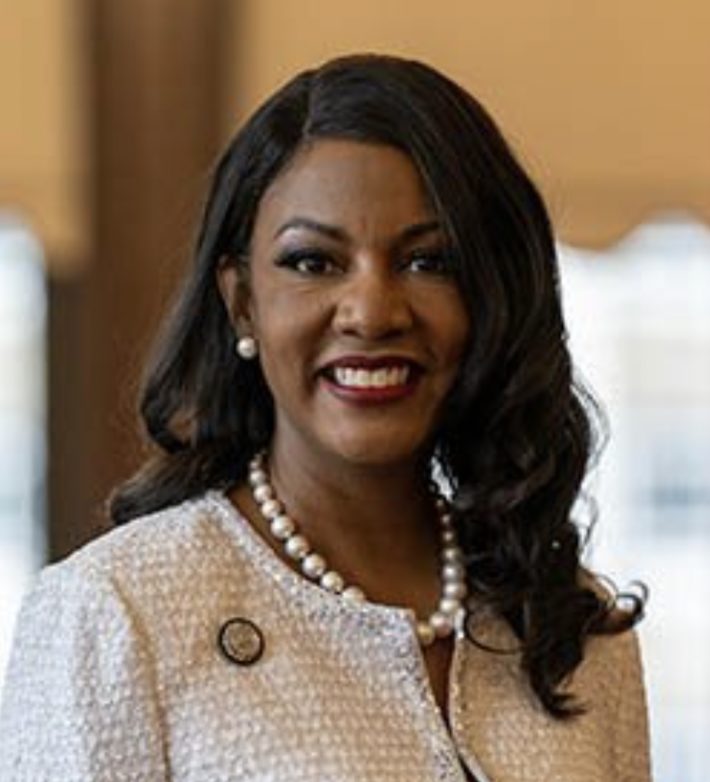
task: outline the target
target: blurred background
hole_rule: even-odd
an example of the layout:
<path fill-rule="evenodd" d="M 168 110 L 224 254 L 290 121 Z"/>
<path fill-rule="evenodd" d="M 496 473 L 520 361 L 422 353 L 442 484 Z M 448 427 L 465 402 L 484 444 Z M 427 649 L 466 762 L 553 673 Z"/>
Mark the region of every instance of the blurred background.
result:
<path fill-rule="evenodd" d="M 190 255 L 200 207 L 214 157 L 245 116 L 272 90 L 298 70 L 336 54 L 357 51 L 389 52 L 425 59 L 468 87 L 493 113 L 547 197 L 559 238 L 564 301 L 576 365 L 607 406 L 611 443 L 589 483 L 599 502 L 599 519 L 588 553 L 592 566 L 612 576 L 621 587 L 638 577 L 651 588 L 648 616 L 641 626 L 651 706 L 654 757 L 657 782 L 703 782 L 710 756 L 710 472 L 710 5 L 704 0 L 657 2 L 602 0 L 586 5 L 560 0 L 478 2 L 474 0 L 321 2 L 282 0 L 0 0 L 0 607 L 0 679 L 6 660 L 14 617 L 22 594 L 41 564 L 65 555 L 107 526 L 102 505 L 111 487 L 139 465 L 143 453 L 134 409 L 141 365 L 165 306 Z"/>

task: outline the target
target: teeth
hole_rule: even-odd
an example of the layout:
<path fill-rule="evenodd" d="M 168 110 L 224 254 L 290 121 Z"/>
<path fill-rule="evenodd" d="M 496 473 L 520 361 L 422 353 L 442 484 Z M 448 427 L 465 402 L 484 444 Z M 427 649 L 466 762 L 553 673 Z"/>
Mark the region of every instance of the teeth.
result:
<path fill-rule="evenodd" d="M 334 368 L 334 376 L 337 383 L 342 386 L 364 388 L 382 388 L 406 384 L 409 374 L 409 368 L 405 366 L 401 367 L 382 368 L 372 371 L 361 368 L 354 368 L 338 366 Z"/>

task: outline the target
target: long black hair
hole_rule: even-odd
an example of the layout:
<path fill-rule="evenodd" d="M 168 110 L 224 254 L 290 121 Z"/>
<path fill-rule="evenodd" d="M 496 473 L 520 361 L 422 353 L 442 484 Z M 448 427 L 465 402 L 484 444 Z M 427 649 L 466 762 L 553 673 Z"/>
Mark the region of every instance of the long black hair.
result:
<path fill-rule="evenodd" d="M 217 163 L 198 238 L 194 263 L 163 332 L 145 379 L 140 410 L 156 453 L 136 476 L 113 492 L 109 513 L 118 524 L 214 488 L 229 488 L 244 479 L 248 460 L 271 441 L 274 423 L 273 401 L 257 362 L 246 362 L 235 356 L 233 331 L 216 285 L 216 270 L 221 258 L 247 256 L 256 210 L 266 189 L 302 145 L 321 138 L 341 138 L 390 145 L 406 153 L 418 169 L 453 249 L 459 286 L 471 318 L 473 336 L 436 439 L 436 457 L 453 490 L 457 523 L 466 557 L 468 580 L 474 595 L 506 619 L 520 640 L 522 667 L 547 711 L 564 718 L 580 709 L 559 687 L 581 661 L 588 634 L 623 631 L 640 617 L 643 600 L 636 600 L 628 611 L 620 613 L 580 567 L 581 535 L 570 515 L 596 447 L 596 408 L 590 395 L 574 381 L 561 308 L 555 244 L 548 214 L 539 194 L 485 109 L 461 87 L 423 63 L 376 54 L 340 58 L 298 75 L 276 93 L 246 123 Z"/>

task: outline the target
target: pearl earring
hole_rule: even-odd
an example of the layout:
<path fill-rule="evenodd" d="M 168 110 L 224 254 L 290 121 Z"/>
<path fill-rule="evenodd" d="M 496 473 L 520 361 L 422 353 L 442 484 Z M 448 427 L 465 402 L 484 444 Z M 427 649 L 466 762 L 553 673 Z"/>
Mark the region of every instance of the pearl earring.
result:
<path fill-rule="evenodd" d="M 258 350 L 256 339 L 251 336 L 243 336 L 236 341 L 236 354 L 241 358 L 245 360 L 251 360 L 256 357 Z"/>

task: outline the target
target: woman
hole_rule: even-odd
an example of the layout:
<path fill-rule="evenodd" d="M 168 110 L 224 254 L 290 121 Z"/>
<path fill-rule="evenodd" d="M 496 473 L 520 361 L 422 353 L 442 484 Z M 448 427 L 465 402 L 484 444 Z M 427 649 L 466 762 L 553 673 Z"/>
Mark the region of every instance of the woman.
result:
<path fill-rule="evenodd" d="M 379 55 L 339 59 L 298 76 L 263 105 L 232 142 L 217 167 L 191 272 L 146 379 L 141 412 L 159 453 L 111 499 L 112 517 L 121 527 L 44 572 L 23 607 L 5 695 L 0 767 L 2 780 L 176 780 L 477 780 L 481 782 L 640 782 L 649 778 L 643 686 L 633 625 L 642 609 L 640 600 L 624 613 L 579 563 L 580 539 L 570 514 L 593 449 L 589 399 L 573 385 L 560 305 L 554 243 L 544 204 L 487 114 L 467 92 L 423 64 Z"/>

